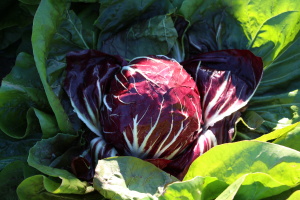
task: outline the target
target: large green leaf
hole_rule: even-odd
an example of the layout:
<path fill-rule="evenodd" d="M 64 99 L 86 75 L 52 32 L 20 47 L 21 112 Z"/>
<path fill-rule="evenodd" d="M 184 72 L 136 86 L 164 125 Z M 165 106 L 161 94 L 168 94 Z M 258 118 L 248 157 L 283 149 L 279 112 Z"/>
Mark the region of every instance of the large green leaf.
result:
<path fill-rule="evenodd" d="M 287 126 L 281 129 L 278 129 L 268 134 L 266 134 L 254 140 L 261 141 L 267 141 L 271 142 L 285 146 L 292 148 L 296 150 L 300 151 L 300 145 L 296 142 L 294 141 L 299 141 L 300 139 L 300 122 L 294 124 L 293 125 Z"/>
<path fill-rule="evenodd" d="M 82 195 L 70 194 L 56 194 L 49 191 L 46 189 L 54 186 L 51 185 L 55 185 L 55 183 L 45 176 L 41 175 L 35 175 L 37 176 L 33 176 L 26 179 L 18 186 L 17 190 L 18 198 L 21 200 L 42 200 L 40 199 L 47 200 L 77 200 L 75 199 L 82 200 L 98 200 L 105 199 L 97 192 L 93 192 L 86 194 Z"/>
<path fill-rule="evenodd" d="M 164 186 L 169 183 L 176 181 L 177 179 L 175 178 L 151 164 L 138 158 L 132 157 L 115 157 L 99 160 L 96 169 L 96 174 L 93 181 L 95 189 L 100 192 L 103 196 L 109 199 L 153 199 L 159 195 L 162 194 Z"/>
<path fill-rule="evenodd" d="M 190 167 L 184 179 L 184 180 L 190 180 L 196 176 L 209 177 L 215 177 L 219 180 L 231 185 L 228 190 L 236 190 L 236 197 L 243 199 L 248 199 L 251 192 L 252 199 L 258 199 L 276 195 L 299 185 L 300 181 L 300 152 L 283 146 L 269 143 L 254 141 L 243 141 L 234 143 L 220 145 L 213 148 L 195 160 Z M 224 197 L 230 194 L 225 192 Z"/>
<path fill-rule="evenodd" d="M 66 169 L 70 169 L 71 162 L 74 157 L 78 155 L 82 151 L 80 143 L 77 136 L 59 133 L 55 137 L 47 139 L 43 139 L 35 144 L 30 150 L 28 158 L 28 164 L 43 173 L 53 177 L 47 180 L 52 183 L 49 187 L 45 186 L 49 192 L 55 193 L 72 194 L 83 194 L 87 193 L 91 191 L 91 187 L 87 182 L 83 182 L 78 179 L 71 173 Z"/>
<path fill-rule="evenodd" d="M 0 171 L 6 166 L 10 163 L 11 163 L 15 161 L 26 161 L 28 156 L 29 150 L 36 142 L 40 140 L 41 136 L 41 134 L 35 133 L 36 134 L 31 133 L 29 137 L 25 137 L 27 138 L 21 140 L 12 138 L 8 136 L 0 131 Z"/>
<path fill-rule="evenodd" d="M 48 55 L 52 39 L 58 28 L 63 19 L 66 9 L 68 9 L 69 5 L 68 1 L 58 0 L 60 1 L 48 0 L 43 0 L 40 4 L 34 18 L 33 26 L 32 39 L 33 50 L 35 62 L 45 91 L 49 102 L 52 109 L 54 113 L 59 127 L 62 132 L 71 133 L 74 131 L 66 113 L 65 113 L 64 109 L 61 104 L 59 98 L 55 94 L 48 82 L 47 75 L 46 62 Z"/>
<path fill-rule="evenodd" d="M 300 190 L 298 190 L 294 192 L 287 200 L 298 200 L 300 197 Z"/>
<path fill-rule="evenodd" d="M 0 189 L 1 187 L 0 193 L 1 199 L 18 199 L 17 197 L 16 190 L 17 186 L 21 183 L 23 179 L 33 175 L 37 172 L 35 170 L 27 165 L 27 163 L 20 161 L 15 161 L 6 166 L 1 172 L 0 170 Z"/>
<path fill-rule="evenodd" d="M 225 190 L 228 185 L 225 182 L 221 181 L 214 177 L 204 177 L 196 176 L 196 177 L 190 180 L 188 180 L 180 182 L 175 182 L 168 185 L 167 186 L 162 196 L 159 197 L 159 199 L 200 199 L 207 200 L 214 199 L 224 190 Z"/>
<path fill-rule="evenodd" d="M 242 116 L 252 116 L 250 115 L 257 116 L 251 118 L 243 117 L 247 124 L 251 124 L 259 118 L 262 118 L 262 123 L 255 128 L 255 132 L 264 133 L 268 133 L 274 130 L 279 129 L 297 122 L 300 120 L 300 109 L 299 111 L 300 103 L 300 93 L 298 93 L 298 89 L 289 92 L 288 90 L 285 92 L 280 93 L 280 89 L 278 89 L 278 93 L 274 88 L 272 95 L 263 94 L 259 94 L 259 87 L 257 93 L 251 100 L 248 107 L 247 112 Z M 273 87 L 277 88 L 276 86 Z"/>
<path fill-rule="evenodd" d="M 34 112 L 37 118 L 38 118 L 42 133 L 43 133 L 43 138 L 49 138 L 55 136 L 59 131 L 56 120 L 54 116 L 37 109 L 34 109 Z"/>
<path fill-rule="evenodd" d="M 33 58 L 31 55 L 24 53 L 20 53 L 17 58 L 16 63 L 13 69 L 10 74 L 5 77 L 2 83 L 2 87 L 0 89 L 0 128 L 3 132 L 12 137 L 17 138 L 23 138 L 27 136 L 37 125 L 35 117 L 30 108 L 34 107 L 42 110 L 49 111 L 47 99 L 41 85 L 34 63 Z"/>
<path fill-rule="evenodd" d="M 170 16 L 161 15 L 152 18 L 144 22 L 139 23 L 134 25 L 128 29 L 117 34 L 116 34 L 104 42 L 102 48 L 101 46 L 101 51 L 114 55 L 119 55 L 125 58 L 130 59 L 140 56 L 149 55 L 163 55 L 167 54 L 174 45 L 176 41 L 177 37 L 177 33 L 172 20 Z"/>
<path fill-rule="evenodd" d="M 114 1 L 106 0 L 101 0 L 100 2 L 101 4 L 99 13 L 100 13 L 99 17 L 94 24 L 100 29 L 101 33 L 99 36 L 98 45 L 98 50 L 102 46 L 102 42 L 112 35 L 113 35 L 119 32 L 124 28 L 128 28 L 137 22 L 141 22 L 141 21 L 149 19 L 152 17 L 169 13 L 173 7 L 169 0 L 163 0 L 165 1 L 157 0 L 151 0 L 147 1 L 137 0 L 118 0 Z"/>

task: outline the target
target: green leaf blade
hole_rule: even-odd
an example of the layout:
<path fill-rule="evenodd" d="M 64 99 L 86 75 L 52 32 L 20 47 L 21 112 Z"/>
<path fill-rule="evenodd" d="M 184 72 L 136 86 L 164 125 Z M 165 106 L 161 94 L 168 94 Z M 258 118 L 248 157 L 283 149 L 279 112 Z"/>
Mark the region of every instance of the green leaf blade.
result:
<path fill-rule="evenodd" d="M 134 157 L 113 157 L 107 159 L 99 160 L 96 169 L 96 174 L 94 178 L 94 185 L 95 189 L 101 193 L 105 197 L 111 199 L 141 199 L 143 198 L 148 199 L 152 199 L 161 194 L 164 186 L 169 183 L 177 180 L 177 179 L 157 168 L 153 165 L 147 162 Z"/>
<path fill-rule="evenodd" d="M 40 4 L 36 12 L 33 23 L 32 42 L 33 48 L 34 58 L 41 80 L 51 107 L 56 117 L 58 125 L 61 131 L 68 133 L 73 133 L 74 131 L 66 113 L 65 112 L 58 98 L 53 91 L 48 82 L 47 78 L 46 65 L 46 61 L 49 51 L 50 43 L 60 24 L 62 20 L 65 11 L 69 5 L 66 1 L 62 1 L 44 0 Z"/>

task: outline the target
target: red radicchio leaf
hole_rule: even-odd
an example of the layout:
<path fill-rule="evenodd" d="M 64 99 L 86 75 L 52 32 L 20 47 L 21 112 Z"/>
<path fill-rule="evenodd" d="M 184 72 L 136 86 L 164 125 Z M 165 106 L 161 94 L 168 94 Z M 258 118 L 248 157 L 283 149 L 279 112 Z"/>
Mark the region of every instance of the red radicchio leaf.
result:
<path fill-rule="evenodd" d="M 200 99 L 196 84 L 189 74 L 185 71 L 179 63 L 164 56 L 154 56 L 150 57 L 138 57 L 131 61 L 128 66 L 124 66 L 120 72 L 116 75 L 112 82 L 110 91 L 104 98 L 104 106 L 101 114 L 102 118 L 103 133 L 106 141 L 114 146 L 121 155 L 129 155 L 145 159 L 154 159 L 159 158 L 170 159 L 179 154 L 197 138 L 201 129 L 201 114 Z"/>
<path fill-rule="evenodd" d="M 180 180 L 184 177 L 187 172 L 189 167 L 194 160 L 207 151 L 216 145 L 231 142 L 235 130 L 235 125 L 237 120 L 240 116 L 240 111 L 233 114 L 214 124 L 214 126 L 210 127 L 204 132 L 202 132 L 198 139 L 182 154 L 178 157 L 170 162 L 164 170 L 175 176 Z"/>
<path fill-rule="evenodd" d="M 90 143 L 90 146 L 91 150 L 93 153 L 93 155 L 92 155 L 95 162 L 96 164 L 98 160 L 101 159 L 109 157 L 119 156 L 118 152 L 116 150 L 111 144 L 107 144 L 107 143 L 103 138 L 102 136 L 94 138 Z"/>
<path fill-rule="evenodd" d="M 214 146 L 220 144 L 232 141 L 236 121 L 240 115 L 239 111 L 246 105 L 255 92 L 262 77 L 263 69 L 263 64 L 261 58 L 257 57 L 247 50 L 222 50 L 224 51 L 211 52 L 199 55 L 182 63 L 183 67 L 192 75 L 196 82 L 201 96 L 202 113 L 204 124 L 201 134 L 197 140 L 181 155 L 175 159 L 167 166 L 165 170 L 181 179 L 186 173 L 191 163 L 198 157 Z"/>
<path fill-rule="evenodd" d="M 72 52 L 68 53 L 66 58 L 67 64 L 66 72 L 67 71 L 64 87 L 71 101 L 73 107 L 78 116 L 88 127 L 92 131 L 96 134 L 100 136 L 101 135 L 100 116 L 100 109 L 102 102 L 103 97 L 103 93 L 107 90 L 108 84 L 110 83 L 111 79 L 116 72 L 120 70 L 121 66 L 126 64 L 126 61 L 117 56 L 113 56 L 94 50 L 85 50 L 81 51 Z"/>
<path fill-rule="evenodd" d="M 203 110 L 204 130 L 221 120 L 244 107 L 248 102 L 254 93 L 262 77 L 263 65 L 261 58 L 256 56 L 247 50 L 224 50 L 220 51 L 212 52 L 202 54 L 182 63 L 183 67 L 192 75 L 196 82 L 200 93 L 202 109 Z"/>
<path fill-rule="evenodd" d="M 89 181 L 90 181 L 93 179 L 94 173 L 94 168 L 93 170 L 91 161 L 84 157 L 77 157 L 73 159 L 71 165 L 72 172 L 76 175 L 76 177 L 82 180 Z"/>

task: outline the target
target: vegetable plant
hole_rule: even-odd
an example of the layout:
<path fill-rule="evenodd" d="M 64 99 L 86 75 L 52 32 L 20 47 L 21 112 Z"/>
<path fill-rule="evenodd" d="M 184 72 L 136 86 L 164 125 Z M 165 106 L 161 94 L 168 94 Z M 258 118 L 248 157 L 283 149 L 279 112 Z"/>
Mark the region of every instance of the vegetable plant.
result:
<path fill-rule="evenodd" d="M 298 58 L 300 9 L 298 1 L 245 1 L 153 0 L 146 1 L 134 0 L 96 0 L 6 0 L 1 2 L 2 23 L 0 23 L 0 58 L 2 65 L 0 69 L 0 174 L 1 198 L 10 199 L 171 199 L 179 198 L 192 199 L 299 199 L 300 171 L 299 85 L 300 75 Z"/>

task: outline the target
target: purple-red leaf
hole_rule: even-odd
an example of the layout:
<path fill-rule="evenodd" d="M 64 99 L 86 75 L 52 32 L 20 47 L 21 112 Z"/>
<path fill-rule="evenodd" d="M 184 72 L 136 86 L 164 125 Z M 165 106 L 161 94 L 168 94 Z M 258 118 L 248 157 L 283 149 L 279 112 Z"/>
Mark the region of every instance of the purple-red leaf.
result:
<path fill-rule="evenodd" d="M 66 60 L 67 60 L 67 66 L 66 70 L 67 72 L 64 87 L 71 101 L 73 107 L 78 116 L 88 127 L 92 131 L 96 134 L 100 136 L 101 135 L 100 116 L 100 108 L 102 104 L 103 94 L 107 89 L 114 74 L 120 69 L 122 65 L 127 64 L 124 60 L 119 57 L 110 55 L 94 50 L 85 50 L 81 51 L 73 52 L 68 53 Z"/>
<path fill-rule="evenodd" d="M 196 82 L 201 96 L 201 103 L 203 112 L 204 128 L 205 129 L 212 126 L 217 122 L 237 111 L 246 105 L 254 93 L 262 77 L 263 65 L 261 58 L 256 56 L 247 50 L 222 50 L 224 51 L 208 52 L 210 53 L 201 54 L 189 60 L 182 63 L 183 67 L 192 75 Z"/>
<path fill-rule="evenodd" d="M 192 143 L 198 136 L 200 132 L 202 119 L 201 114 L 200 99 L 196 84 L 189 74 L 185 71 L 179 63 L 164 56 L 153 56 L 151 57 L 142 57 L 136 58 L 130 62 L 128 66 L 124 66 L 120 72 L 116 74 L 112 82 L 110 91 L 104 98 L 104 105 L 102 115 L 103 134 L 106 141 L 114 145 L 118 152 L 122 155 L 129 155 L 145 159 L 161 158 L 170 159 L 184 151 L 186 147 Z"/>
<path fill-rule="evenodd" d="M 231 142 L 235 131 L 235 125 L 237 120 L 240 116 L 240 111 L 248 102 L 253 95 L 262 77 L 263 65 L 261 58 L 254 56 L 249 50 L 225 50 L 223 51 L 211 52 L 199 55 L 189 60 L 182 63 L 185 69 L 192 75 L 196 82 L 201 96 L 202 115 L 204 123 L 201 134 L 199 137 L 185 152 L 169 163 L 165 170 L 176 176 L 180 179 L 185 175 L 191 163 L 198 157 L 216 145 L 224 143 Z"/>
<path fill-rule="evenodd" d="M 109 157 L 119 156 L 118 152 L 116 150 L 112 145 L 107 143 L 103 138 L 104 137 L 100 136 L 93 139 L 90 143 L 90 147 L 93 154 L 92 156 L 96 164 L 98 160 L 101 159 Z"/>

